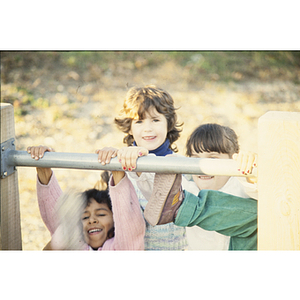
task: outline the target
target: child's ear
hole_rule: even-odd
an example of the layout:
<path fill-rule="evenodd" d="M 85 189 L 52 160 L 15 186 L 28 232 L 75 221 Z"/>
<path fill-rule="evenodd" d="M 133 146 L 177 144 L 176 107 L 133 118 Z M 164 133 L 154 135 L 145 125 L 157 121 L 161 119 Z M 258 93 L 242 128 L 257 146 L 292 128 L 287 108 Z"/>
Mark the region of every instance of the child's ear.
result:
<path fill-rule="evenodd" d="M 128 133 L 128 134 L 133 136 L 131 128 Z"/>

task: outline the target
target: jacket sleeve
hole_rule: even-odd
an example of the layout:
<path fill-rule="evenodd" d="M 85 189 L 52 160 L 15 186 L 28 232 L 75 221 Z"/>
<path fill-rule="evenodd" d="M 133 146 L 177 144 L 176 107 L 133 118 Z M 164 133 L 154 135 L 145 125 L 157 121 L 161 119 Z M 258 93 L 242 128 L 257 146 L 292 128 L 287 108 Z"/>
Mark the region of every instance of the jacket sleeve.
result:
<path fill-rule="evenodd" d="M 119 183 L 115 186 L 112 185 L 112 176 L 109 183 L 110 198 L 111 196 L 113 214 L 115 231 L 115 236 L 104 244 L 103 250 L 144 250 L 145 221 L 142 215 L 138 199 L 133 186 L 126 174 Z"/>
<path fill-rule="evenodd" d="M 55 206 L 59 198 L 62 194 L 62 191 L 59 185 L 56 177 L 53 171 L 51 178 L 48 184 L 46 185 L 41 184 L 37 176 L 37 198 L 41 216 L 46 226 L 50 232 L 51 236 L 52 236 L 57 228 L 57 221 L 55 211 Z"/>
<path fill-rule="evenodd" d="M 174 223 L 179 226 L 198 226 L 206 230 L 215 231 L 228 236 L 237 237 L 247 237 L 257 232 L 257 201 L 250 198 L 243 198 L 224 193 L 219 191 L 209 190 L 201 190 L 197 196 L 194 195 L 184 190 L 185 196 L 184 201 L 179 209 Z"/>

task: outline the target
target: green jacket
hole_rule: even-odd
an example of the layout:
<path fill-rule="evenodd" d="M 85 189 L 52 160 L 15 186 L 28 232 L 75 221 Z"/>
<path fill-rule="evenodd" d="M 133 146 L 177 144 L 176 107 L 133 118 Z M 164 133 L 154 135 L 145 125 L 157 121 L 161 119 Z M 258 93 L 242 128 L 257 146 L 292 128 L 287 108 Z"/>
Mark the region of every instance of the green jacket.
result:
<path fill-rule="evenodd" d="M 194 195 L 184 190 L 185 198 L 180 207 L 174 222 L 176 226 L 190 227 L 195 225 L 210 231 L 216 231 L 224 235 L 230 236 L 229 250 L 257 250 L 257 200 L 249 198 L 243 198 L 227 194 L 219 191 L 209 190 L 201 190 L 197 196 Z"/>

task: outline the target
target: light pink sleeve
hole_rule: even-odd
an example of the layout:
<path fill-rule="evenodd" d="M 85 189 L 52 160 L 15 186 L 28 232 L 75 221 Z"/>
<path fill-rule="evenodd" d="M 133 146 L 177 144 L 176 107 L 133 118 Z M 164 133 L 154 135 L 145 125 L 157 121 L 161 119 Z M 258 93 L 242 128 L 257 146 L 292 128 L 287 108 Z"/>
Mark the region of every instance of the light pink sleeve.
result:
<path fill-rule="evenodd" d="M 48 184 L 46 185 L 41 184 L 37 176 L 37 193 L 38 203 L 40 211 L 41 216 L 46 226 L 50 232 L 52 237 L 56 229 L 57 225 L 55 210 L 55 206 L 59 198 L 62 194 L 62 191 L 59 185 L 56 177 L 53 171 L 51 178 Z"/>
<path fill-rule="evenodd" d="M 116 186 L 112 186 L 112 177 L 109 183 L 110 198 L 111 196 L 113 214 L 115 231 L 115 237 L 104 243 L 102 250 L 144 250 L 145 221 L 142 215 L 138 199 L 134 188 L 131 182 L 126 175 Z"/>

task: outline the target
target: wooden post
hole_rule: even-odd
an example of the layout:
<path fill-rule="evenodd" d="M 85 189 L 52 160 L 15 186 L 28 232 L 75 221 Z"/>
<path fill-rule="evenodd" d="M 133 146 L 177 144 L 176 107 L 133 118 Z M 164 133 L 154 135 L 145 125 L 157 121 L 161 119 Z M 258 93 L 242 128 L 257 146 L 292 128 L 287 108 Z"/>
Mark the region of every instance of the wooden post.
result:
<path fill-rule="evenodd" d="M 22 244 L 20 220 L 19 192 L 18 187 L 18 181 L 17 170 L 12 173 L 4 178 L 1 177 L 1 196 L 0 200 L 1 204 L 1 212 L 0 227 L 1 231 L 0 238 L 0 250 L 22 250 Z M 1 103 L 1 144 L 11 139 L 15 138 L 14 113 L 13 107 L 11 104 Z M 1 148 L 1 156 L 3 152 Z"/>
<path fill-rule="evenodd" d="M 300 113 L 296 112 L 274 112 L 270 111 L 260 118 L 258 124 L 258 212 L 258 250 L 300 250 Z"/>

